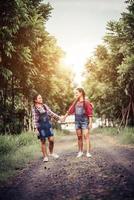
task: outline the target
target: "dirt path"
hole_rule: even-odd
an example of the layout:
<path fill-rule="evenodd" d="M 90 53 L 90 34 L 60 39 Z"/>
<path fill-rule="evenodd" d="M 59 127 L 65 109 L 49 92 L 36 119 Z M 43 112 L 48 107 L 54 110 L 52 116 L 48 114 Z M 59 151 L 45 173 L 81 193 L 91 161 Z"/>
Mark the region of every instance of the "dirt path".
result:
<path fill-rule="evenodd" d="M 134 148 L 132 147 L 119 145 L 115 140 L 107 136 L 97 135 L 91 136 L 92 144 L 92 152 L 93 158 L 87 158 L 84 156 L 81 158 L 76 158 L 77 148 L 76 139 L 74 134 L 66 136 L 56 142 L 56 149 L 60 156 L 59 160 L 53 160 L 52 157 L 48 163 L 43 163 L 41 159 L 34 162 L 31 166 L 26 169 L 24 169 L 12 183 L 5 187 L 5 186 L 0 188 L 0 199 L 3 200 L 61 200 L 65 199 L 70 200 L 134 200 Z"/>

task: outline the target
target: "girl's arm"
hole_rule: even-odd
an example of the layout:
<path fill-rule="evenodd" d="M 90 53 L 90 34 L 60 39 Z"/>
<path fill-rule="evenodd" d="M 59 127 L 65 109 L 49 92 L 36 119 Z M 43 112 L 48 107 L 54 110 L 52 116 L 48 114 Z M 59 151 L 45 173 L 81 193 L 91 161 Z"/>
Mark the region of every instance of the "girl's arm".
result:
<path fill-rule="evenodd" d="M 89 117 L 89 129 L 93 128 L 92 127 L 92 117 Z"/>
<path fill-rule="evenodd" d="M 63 116 L 62 121 L 64 122 L 69 114 L 68 112 Z"/>
<path fill-rule="evenodd" d="M 86 112 L 89 118 L 89 129 L 93 128 L 92 127 L 92 123 L 93 111 L 93 107 L 92 103 L 91 103 L 88 101 L 86 101 Z"/>
<path fill-rule="evenodd" d="M 63 118 L 63 121 L 66 121 L 64 120 L 68 117 L 67 116 L 75 113 L 75 105 L 73 101 L 72 105 L 71 105 L 66 113 Z"/>
<path fill-rule="evenodd" d="M 38 125 L 38 120 L 39 116 L 38 118 L 38 113 L 36 112 L 34 108 L 33 107 L 32 112 L 33 124 L 35 129 L 37 129 Z"/>
<path fill-rule="evenodd" d="M 39 126 L 38 121 L 39 117 L 37 112 L 36 112 L 34 108 L 32 110 L 32 116 L 33 120 L 34 130 L 38 136 L 39 133 L 38 130 L 38 124 Z"/>
<path fill-rule="evenodd" d="M 55 113 L 45 104 L 45 105 L 48 115 L 58 121 L 59 120 L 61 120 L 61 117 Z"/>

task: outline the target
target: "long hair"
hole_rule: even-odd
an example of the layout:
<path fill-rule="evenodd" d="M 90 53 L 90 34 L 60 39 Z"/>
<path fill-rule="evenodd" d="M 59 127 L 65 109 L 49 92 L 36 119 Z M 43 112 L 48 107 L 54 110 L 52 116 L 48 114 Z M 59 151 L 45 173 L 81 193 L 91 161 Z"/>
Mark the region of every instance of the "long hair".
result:
<path fill-rule="evenodd" d="M 77 88 L 76 89 L 76 90 L 82 93 L 83 97 L 84 100 L 85 98 L 85 92 L 83 88 L 79 87 Z"/>
<path fill-rule="evenodd" d="M 77 91 L 81 93 L 82 93 L 83 99 L 83 107 L 85 110 L 85 94 L 86 96 L 84 89 L 80 87 L 76 88 Z M 79 99 L 77 99 L 75 100 L 73 105 L 75 106 L 77 103 Z"/>
<path fill-rule="evenodd" d="M 33 103 L 35 107 L 35 101 L 36 103 L 37 97 L 41 94 L 37 94 L 33 96 Z"/>

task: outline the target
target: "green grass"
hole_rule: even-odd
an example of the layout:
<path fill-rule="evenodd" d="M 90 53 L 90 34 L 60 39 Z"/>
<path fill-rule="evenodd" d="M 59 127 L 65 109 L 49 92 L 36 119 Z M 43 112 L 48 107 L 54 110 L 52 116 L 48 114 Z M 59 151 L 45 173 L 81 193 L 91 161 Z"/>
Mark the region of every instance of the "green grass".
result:
<path fill-rule="evenodd" d="M 40 154 L 40 150 L 39 143 L 37 140 L 36 136 L 32 133 L 26 132 L 28 133 L 23 133 L 19 135 L 0 135 L 0 183 L 2 182 L 6 182 L 8 179 L 16 174 L 18 170 L 23 169 L 26 165 L 28 163 L 39 156 Z"/>
<path fill-rule="evenodd" d="M 0 184 L 6 183 L 8 180 L 18 173 L 18 171 L 22 169 L 29 163 L 33 160 L 37 159 L 42 156 L 40 148 L 40 142 L 37 138 L 35 134 L 31 132 L 27 132 L 19 135 L 0 135 Z M 69 133 L 70 132 L 66 131 L 54 130 L 55 134 L 56 137 L 59 138 Z"/>
<path fill-rule="evenodd" d="M 126 128 L 123 130 L 122 128 L 120 135 L 119 133 L 119 137 L 122 143 L 125 144 L 134 144 L 134 128 Z"/>
<path fill-rule="evenodd" d="M 93 133 L 97 133 L 109 135 L 117 135 L 117 128 L 105 127 L 103 128 L 96 128 L 91 131 Z"/>
<path fill-rule="evenodd" d="M 118 131 L 118 128 L 105 127 L 103 128 L 97 128 L 92 130 L 93 135 L 95 133 L 103 134 L 107 135 L 114 136 L 118 139 L 120 143 L 127 144 L 134 144 L 134 128 L 121 128 L 119 133 Z"/>
<path fill-rule="evenodd" d="M 23 133 L 19 135 L 0 135 L 0 184 L 2 184 L 7 181 L 11 178 L 18 173 L 18 171 L 22 169 L 29 163 L 33 160 L 37 159 L 41 156 L 40 143 L 37 139 L 36 135 L 34 133 L 26 132 L 28 133 Z M 118 135 L 117 130 L 117 128 L 98 128 L 93 130 L 92 129 L 92 133 L 97 133 L 115 136 L 120 141 L 124 144 L 134 144 L 134 129 L 130 128 L 122 129 L 120 133 Z M 54 130 L 56 138 L 61 138 L 70 133 L 69 131 L 55 130 Z"/>

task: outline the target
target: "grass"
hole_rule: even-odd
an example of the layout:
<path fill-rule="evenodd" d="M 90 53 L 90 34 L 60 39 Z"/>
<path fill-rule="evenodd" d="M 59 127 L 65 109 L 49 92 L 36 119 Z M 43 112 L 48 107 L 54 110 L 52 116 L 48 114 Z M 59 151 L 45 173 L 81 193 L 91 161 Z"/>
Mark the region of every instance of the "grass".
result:
<path fill-rule="evenodd" d="M 117 128 L 105 127 L 103 128 L 96 128 L 92 130 L 92 133 L 98 133 L 108 135 L 117 135 Z"/>
<path fill-rule="evenodd" d="M 41 156 L 40 143 L 37 139 L 36 135 L 34 133 L 30 132 L 26 132 L 19 135 L 0 135 L 0 184 L 6 183 L 8 180 L 18 173 L 18 171 L 22 169 L 29 163 L 33 160 L 37 159 Z M 69 133 L 68 131 L 56 130 L 54 130 L 55 134 L 56 137 L 59 138 Z"/>
<path fill-rule="evenodd" d="M 23 133 L 19 135 L 0 135 L 0 183 L 2 182 L 6 182 L 9 178 L 15 175 L 17 171 L 24 168 L 26 164 L 33 160 L 34 158 L 39 156 L 40 155 L 40 151 L 39 144 L 37 140 L 35 135 L 32 133 L 26 132 L 28 133 Z"/>
<path fill-rule="evenodd" d="M 114 136 L 118 139 L 120 143 L 125 144 L 134 144 L 134 128 L 123 128 L 119 131 L 121 132 L 118 132 L 118 128 L 117 127 L 115 128 L 111 127 L 113 128 L 109 127 L 105 127 L 103 128 L 97 128 L 93 130 L 92 129 L 92 133 L 98 133 L 107 135 Z"/>
<path fill-rule="evenodd" d="M 29 163 L 33 160 L 37 159 L 41 156 L 40 145 L 39 140 L 38 142 L 37 138 L 34 133 L 26 132 L 28 133 L 23 133 L 19 135 L 0 135 L 0 184 L 6 183 L 8 180 L 18 173 L 18 171 L 22 169 Z M 92 129 L 92 133 L 97 133 L 104 134 L 117 137 L 121 143 L 126 144 L 134 144 L 134 128 L 128 128 L 122 129 L 120 133 L 117 132 L 117 128 L 98 128 L 93 130 Z M 54 130 L 56 138 L 61 138 L 70 133 L 69 131 L 55 130 Z"/>
<path fill-rule="evenodd" d="M 123 144 L 134 144 L 134 128 L 125 128 L 124 131 L 123 129 L 119 135 L 120 139 Z"/>

